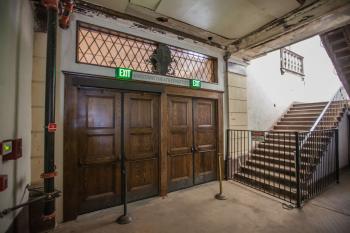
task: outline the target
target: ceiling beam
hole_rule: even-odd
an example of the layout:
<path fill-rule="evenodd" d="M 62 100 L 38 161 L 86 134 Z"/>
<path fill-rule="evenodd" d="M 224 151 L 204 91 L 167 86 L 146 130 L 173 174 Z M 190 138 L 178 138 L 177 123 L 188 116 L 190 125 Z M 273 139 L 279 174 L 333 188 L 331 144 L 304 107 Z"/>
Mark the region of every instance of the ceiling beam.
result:
<path fill-rule="evenodd" d="M 234 55 L 249 60 L 256 57 L 261 56 L 269 52 L 303 40 L 313 36 L 333 29 L 344 25 L 350 21 L 350 2 L 347 0 L 320 0 L 297 9 L 289 13 L 285 16 L 279 19 L 275 20 L 268 24 L 232 43 L 228 46 L 228 50 Z"/>

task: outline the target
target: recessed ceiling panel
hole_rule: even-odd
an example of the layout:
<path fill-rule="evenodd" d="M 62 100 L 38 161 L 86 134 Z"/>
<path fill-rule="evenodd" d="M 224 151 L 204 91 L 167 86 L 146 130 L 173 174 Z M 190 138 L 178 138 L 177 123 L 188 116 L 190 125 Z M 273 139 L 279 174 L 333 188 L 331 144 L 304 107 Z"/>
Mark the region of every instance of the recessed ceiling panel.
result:
<path fill-rule="evenodd" d="M 300 6 L 300 4 L 295 0 L 215 0 L 161 0 L 156 10 L 156 12 L 161 14 L 195 26 L 228 38 L 239 38 L 257 29 L 262 26 Z"/>
<path fill-rule="evenodd" d="M 88 2 L 113 10 L 121 12 L 125 12 L 125 10 L 129 3 L 129 0 L 88 0 Z"/>
<path fill-rule="evenodd" d="M 136 5 L 144 7 L 149 9 L 154 10 L 156 9 L 161 0 L 130 0 L 130 3 Z"/>

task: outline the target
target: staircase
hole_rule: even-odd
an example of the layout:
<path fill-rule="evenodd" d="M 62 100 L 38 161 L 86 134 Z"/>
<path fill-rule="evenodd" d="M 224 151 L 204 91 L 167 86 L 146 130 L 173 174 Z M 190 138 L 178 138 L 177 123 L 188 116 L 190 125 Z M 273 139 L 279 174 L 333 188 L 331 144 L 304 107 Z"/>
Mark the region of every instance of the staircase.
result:
<path fill-rule="evenodd" d="M 307 199 L 315 194 L 314 190 L 315 186 L 325 183 L 325 179 L 331 181 L 336 175 L 337 166 L 335 157 L 336 139 L 337 132 L 335 130 L 347 109 L 347 102 L 332 99 L 334 100 L 329 102 L 307 103 L 295 103 L 274 126 L 272 130 L 266 132 L 258 131 L 234 131 L 230 132 L 231 144 L 230 154 L 231 160 L 231 167 L 229 173 L 232 173 L 232 179 L 280 198 L 299 205 L 301 200 Z"/>

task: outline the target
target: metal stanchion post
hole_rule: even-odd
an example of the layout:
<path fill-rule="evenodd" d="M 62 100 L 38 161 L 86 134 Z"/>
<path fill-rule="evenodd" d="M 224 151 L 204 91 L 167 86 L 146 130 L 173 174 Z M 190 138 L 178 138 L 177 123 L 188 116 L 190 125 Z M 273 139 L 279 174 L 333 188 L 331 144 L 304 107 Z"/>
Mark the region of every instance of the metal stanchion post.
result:
<path fill-rule="evenodd" d="M 121 140 L 121 159 L 122 179 L 122 197 L 124 208 L 123 216 L 122 214 L 117 220 L 117 223 L 122 224 L 129 224 L 132 220 L 132 218 L 128 215 L 127 210 L 127 172 L 125 162 L 125 157 L 124 138 L 124 116 L 122 116 L 121 121 L 121 133 L 122 131 Z M 122 94 L 121 99 L 121 112 L 124 113 L 124 94 Z"/>
<path fill-rule="evenodd" d="M 220 189 L 219 193 L 215 195 L 215 198 L 218 200 L 226 200 L 226 198 L 223 194 L 222 179 L 222 165 L 221 161 L 222 155 L 220 155 L 218 156 L 218 160 L 219 176 L 219 189 Z"/>

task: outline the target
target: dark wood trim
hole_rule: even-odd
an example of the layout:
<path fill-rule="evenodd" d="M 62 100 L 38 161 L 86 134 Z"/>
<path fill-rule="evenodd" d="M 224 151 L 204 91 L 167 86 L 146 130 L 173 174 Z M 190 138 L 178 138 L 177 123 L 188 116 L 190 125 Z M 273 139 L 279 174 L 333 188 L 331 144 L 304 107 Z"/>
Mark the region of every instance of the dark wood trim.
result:
<path fill-rule="evenodd" d="M 75 139 L 75 131 L 73 130 L 74 126 L 74 122 L 68 119 L 75 119 L 77 116 L 76 108 L 70 107 L 77 104 L 77 88 L 73 84 L 73 80 L 68 77 L 65 81 L 65 93 L 64 100 L 65 98 L 64 109 L 64 134 L 63 157 L 63 220 L 67 221 L 75 219 L 78 211 L 78 207 L 77 205 L 79 201 L 77 181 L 78 183 L 78 178 L 75 174 L 75 170 L 77 168 L 73 165 L 78 163 L 77 154 L 77 142 Z M 66 104 L 66 100 L 75 101 L 71 104 Z M 68 163 L 65 161 L 71 161 Z"/>
<path fill-rule="evenodd" d="M 165 88 L 172 93 L 179 93 L 186 92 L 185 96 L 186 95 L 190 96 L 193 94 L 200 95 L 204 93 L 223 93 L 224 91 L 215 90 L 207 89 L 193 90 L 188 87 L 184 86 L 180 86 L 173 84 L 169 84 L 155 83 L 144 81 L 137 80 L 127 81 L 117 80 L 113 77 L 80 73 L 67 71 L 62 71 L 66 79 L 67 78 L 74 78 L 74 85 L 81 85 L 94 87 L 109 88 L 130 90 L 151 92 L 158 93 L 166 92 Z M 179 78 L 174 77 L 178 80 Z"/>
<path fill-rule="evenodd" d="M 165 92 L 168 94 L 166 95 L 182 96 L 194 97 L 199 98 L 218 99 L 220 98 L 221 92 L 215 91 L 199 89 L 201 90 L 195 90 L 188 88 L 184 87 L 172 86 L 166 86 L 165 88 Z"/>
<path fill-rule="evenodd" d="M 109 77 L 94 75 L 85 74 L 79 73 L 75 73 L 63 71 L 65 78 L 71 78 L 72 84 L 76 86 L 93 87 L 126 90 L 138 91 L 158 93 L 164 92 L 164 87 L 160 85 L 149 83 L 137 81 L 133 80 L 134 81 L 127 81 L 117 80 L 113 78 Z"/>
<path fill-rule="evenodd" d="M 217 108 L 218 130 L 217 134 L 218 138 L 218 156 L 222 155 L 222 163 L 224 159 L 224 128 L 223 130 L 224 124 L 224 120 L 223 115 L 224 117 L 223 108 L 224 104 L 223 103 L 223 94 L 220 93 L 218 98 L 217 101 Z M 224 169 L 222 169 L 222 177 L 224 177 Z M 224 168 L 224 164 L 222 164 L 222 168 Z M 216 170 L 219 172 L 219 169 Z M 219 174 L 218 172 L 217 174 Z M 217 177 L 219 177 L 218 175 Z"/>
<path fill-rule="evenodd" d="M 168 119 L 168 108 L 167 103 L 168 101 L 168 97 L 166 93 L 162 93 L 161 97 L 160 98 L 160 120 L 161 118 L 160 125 L 160 177 L 160 194 L 161 196 L 165 196 L 168 192 L 168 178 L 167 171 L 168 167 L 167 166 L 168 162 L 167 153 L 167 141 Z"/>

